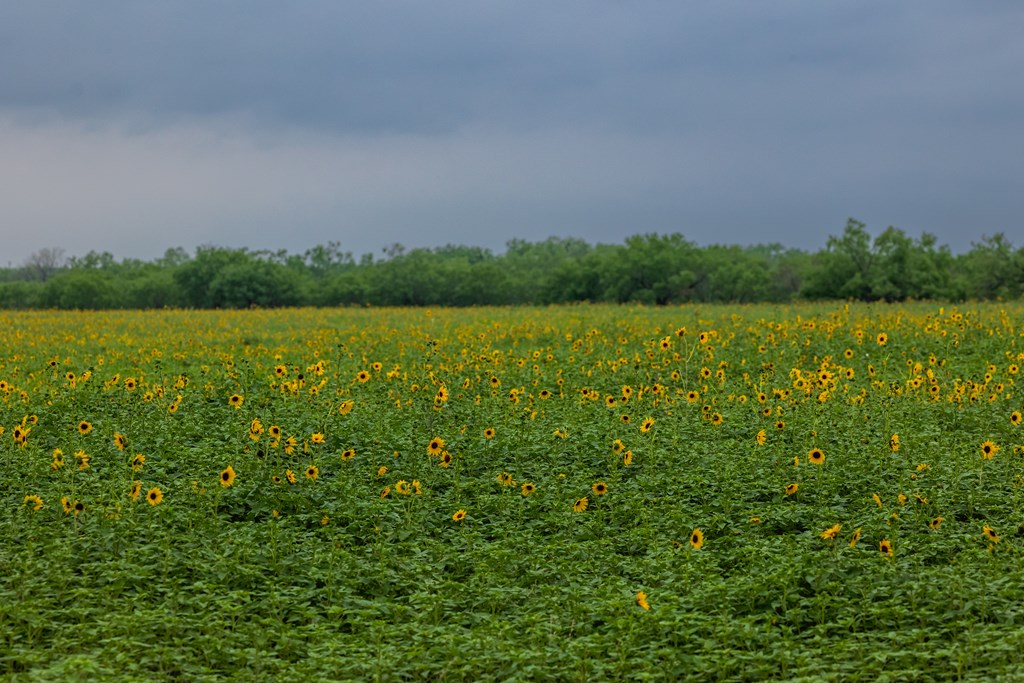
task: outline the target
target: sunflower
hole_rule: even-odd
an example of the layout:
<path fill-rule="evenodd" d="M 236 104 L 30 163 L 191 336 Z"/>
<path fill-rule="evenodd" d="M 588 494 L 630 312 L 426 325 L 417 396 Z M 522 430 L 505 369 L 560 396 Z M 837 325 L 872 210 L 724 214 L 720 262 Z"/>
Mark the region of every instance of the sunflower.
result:
<path fill-rule="evenodd" d="M 884 346 L 888 340 L 888 336 L 883 332 L 878 334 L 876 341 L 879 346 Z"/>
<path fill-rule="evenodd" d="M 502 474 L 497 475 L 497 481 L 505 486 L 510 486 L 515 484 L 512 475 L 506 471 L 501 473 Z"/>
<path fill-rule="evenodd" d="M 75 452 L 75 456 L 78 462 L 78 468 L 81 472 L 89 468 L 90 457 L 84 450 L 80 450 Z"/>
<path fill-rule="evenodd" d="M 937 516 L 929 522 L 929 527 L 934 530 L 939 528 L 943 520 L 943 516 Z"/>
<path fill-rule="evenodd" d="M 147 501 L 151 506 L 155 506 L 161 503 L 163 499 L 162 491 L 158 487 L 154 487 L 147 491 Z"/>
<path fill-rule="evenodd" d="M 42 498 L 37 495 L 31 494 L 25 496 L 23 500 L 26 507 L 29 507 L 33 512 L 40 510 L 43 506 L 43 502 Z"/>
<path fill-rule="evenodd" d="M 321 444 L 325 443 L 325 437 L 324 433 L 316 432 L 311 435 L 311 443 L 316 444 Z"/>
<path fill-rule="evenodd" d="M 494 428 L 490 427 L 483 430 L 483 435 L 487 440 L 493 439 L 496 433 Z"/>
<path fill-rule="evenodd" d="M 72 503 L 66 496 L 62 496 L 61 501 L 62 507 L 65 513 L 68 514 L 72 511 L 73 507 Z"/>
<path fill-rule="evenodd" d="M 233 485 L 236 477 L 236 473 L 232 466 L 229 466 L 220 473 L 220 484 L 225 487 L 229 487 Z"/>
<path fill-rule="evenodd" d="M 140 454 L 136 454 L 132 459 L 131 463 L 131 467 L 134 472 L 139 472 L 143 467 L 147 456 Z"/>
<path fill-rule="evenodd" d="M 309 465 L 305 471 L 305 475 L 309 480 L 314 481 L 318 478 L 319 474 L 319 468 L 315 465 Z"/>
<path fill-rule="evenodd" d="M 880 497 L 877 493 L 872 493 L 872 498 L 878 507 L 881 508 L 883 505 L 882 499 Z"/>
<path fill-rule="evenodd" d="M 687 393 L 687 403 L 696 403 L 701 398 L 698 392 L 692 390 Z"/>
<path fill-rule="evenodd" d="M 132 485 L 129 492 L 129 496 L 134 503 L 138 498 L 141 493 L 142 487 L 142 483 L 136 480 L 132 482 Z"/>
<path fill-rule="evenodd" d="M 623 455 L 623 465 L 627 466 L 631 465 L 633 460 L 633 454 L 631 450 L 626 450 Z"/>
<path fill-rule="evenodd" d="M 760 429 L 756 435 L 756 441 L 759 446 L 763 446 L 767 440 L 766 432 L 764 429 Z"/>
<path fill-rule="evenodd" d="M 77 428 L 79 433 L 83 435 L 88 435 L 92 431 L 93 427 L 88 421 L 83 420 L 78 423 Z"/>
<path fill-rule="evenodd" d="M 586 510 L 589 504 L 589 499 L 585 496 L 574 501 L 573 508 L 574 512 L 582 512 Z"/>
<path fill-rule="evenodd" d="M 452 516 L 452 521 L 460 522 L 464 520 L 466 516 L 466 511 L 463 509 L 458 509 Z"/>
<path fill-rule="evenodd" d="M 790 495 L 794 494 L 798 491 L 799 487 L 799 483 L 792 483 L 786 486 L 785 491 L 786 495 Z"/>
<path fill-rule="evenodd" d="M 73 511 L 76 516 L 83 512 L 85 508 L 84 503 L 76 500 L 72 506 Z"/>
<path fill-rule="evenodd" d="M 119 432 L 115 432 L 113 439 L 114 442 L 119 451 L 123 451 L 127 444 L 127 440 L 125 436 Z"/>
<path fill-rule="evenodd" d="M 233 394 L 228 398 L 228 403 L 237 410 L 241 407 L 244 401 L 244 396 L 237 394 Z"/>
<path fill-rule="evenodd" d="M 1016 426 L 1020 424 L 1022 420 L 1022 415 L 1019 411 L 1015 411 L 1011 413 L 1010 418 L 1009 418 L 1012 425 Z"/>
<path fill-rule="evenodd" d="M 445 468 L 449 467 L 452 463 L 453 457 L 450 452 L 446 450 L 442 452 L 440 458 L 440 465 Z"/>
<path fill-rule="evenodd" d="M 993 543 L 999 543 L 999 537 L 997 533 L 988 525 L 983 525 L 983 534 L 987 539 Z"/>
<path fill-rule="evenodd" d="M 650 606 L 648 602 L 646 593 L 642 591 L 638 591 L 636 595 L 636 601 L 637 605 L 646 611 L 650 610 Z"/>
<path fill-rule="evenodd" d="M 849 543 L 849 547 L 854 548 L 860 539 L 862 530 L 862 527 L 858 527 L 854 532 Z"/>
<path fill-rule="evenodd" d="M 394 487 L 394 491 L 398 494 L 403 495 L 411 495 L 412 490 L 409 484 L 406 480 L 400 480 L 395 483 Z"/>
<path fill-rule="evenodd" d="M 775 423 L 775 425 L 776 429 L 780 431 L 784 430 L 785 426 L 785 422 L 781 420 L 780 420 Z"/>
<path fill-rule="evenodd" d="M 815 448 L 808 452 L 808 460 L 811 464 L 818 465 L 823 464 L 825 457 L 823 452 L 819 448 Z"/>
<path fill-rule="evenodd" d="M 625 444 L 619 439 L 614 440 L 612 445 L 612 449 L 615 454 L 620 454 L 625 448 Z"/>
<path fill-rule="evenodd" d="M 65 464 L 63 452 L 60 448 L 56 448 L 52 453 L 51 469 L 55 471 L 61 469 Z"/>
<path fill-rule="evenodd" d="M 689 541 L 690 546 L 695 550 L 701 549 L 704 543 L 704 537 L 703 533 L 699 528 L 695 528 L 690 534 Z"/>
<path fill-rule="evenodd" d="M 342 402 L 339 406 L 338 410 L 339 414 L 344 415 L 349 414 L 352 410 L 354 406 L 354 401 L 350 400 L 347 400 Z"/>
<path fill-rule="evenodd" d="M 283 483 L 283 478 L 279 475 L 274 474 L 276 475 L 272 475 L 271 480 L 275 485 L 279 485 L 279 484 Z"/>
<path fill-rule="evenodd" d="M 900 438 L 898 433 L 893 433 L 889 440 L 889 444 L 891 452 L 898 452 L 900 447 Z"/>
<path fill-rule="evenodd" d="M 884 554 L 890 557 L 893 556 L 893 550 L 891 542 L 887 539 L 883 539 L 879 544 L 879 550 Z"/>
<path fill-rule="evenodd" d="M 605 397 L 605 405 L 610 408 L 615 406 L 617 402 L 616 397 L 609 395 Z"/>
<path fill-rule="evenodd" d="M 421 495 L 423 492 L 421 483 L 419 480 L 413 479 L 412 484 L 413 492 L 417 495 Z"/>
<path fill-rule="evenodd" d="M 445 440 L 439 437 L 434 437 L 429 443 L 427 447 L 427 451 L 429 455 L 434 456 L 439 455 L 445 447 Z"/>
<path fill-rule="evenodd" d="M 631 419 L 629 415 L 628 414 L 624 414 L 620 416 L 620 421 L 627 425 L 630 423 Z"/>
<path fill-rule="evenodd" d="M 594 494 L 599 496 L 604 495 L 609 491 L 608 487 L 606 483 L 602 482 L 597 482 L 592 485 L 592 490 Z"/>
<path fill-rule="evenodd" d="M 834 540 L 838 535 L 842 528 L 842 523 L 837 523 L 820 533 L 820 537 L 825 540 Z"/>
<path fill-rule="evenodd" d="M 545 400 L 549 399 L 551 395 L 550 391 L 546 389 L 542 389 L 539 394 L 539 396 L 541 400 Z"/>
<path fill-rule="evenodd" d="M 654 418 L 648 417 L 644 419 L 639 428 L 642 433 L 647 433 L 651 430 L 655 423 Z"/>
<path fill-rule="evenodd" d="M 359 372 L 357 376 L 357 380 L 361 383 L 365 383 L 371 378 L 371 374 L 364 370 Z"/>
<path fill-rule="evenodd" d="M 521 488 L 521 492 L 523 496 L 528 496 L 533 493 L 536 489 L 535 485 L 528 482 L 523 484 Z"/>
<path fill-rule="evenodd" d="M 990 440 L 986 440 L 981 444 L 980 449 L 984 459 L 991 459 L 999 450 L 999 446 Z"/>
<path fill-rule="evenodd" d="M 355 457 L 355 449 L 349 448 L 342 452 L 341 457 L 340 455 L 341 460 L 345 461 L 350 460 Z M 379 472 L 378 476 L 382 476 Z M 384 469 L 386 473 L 386 466 Z"/>
<path fill-rule="evenodd" d="M 714 426 L 720 426 L 724 420 L 722 415 L 717 412 L 713 412 L 710 418 L 710 423 Z"/>

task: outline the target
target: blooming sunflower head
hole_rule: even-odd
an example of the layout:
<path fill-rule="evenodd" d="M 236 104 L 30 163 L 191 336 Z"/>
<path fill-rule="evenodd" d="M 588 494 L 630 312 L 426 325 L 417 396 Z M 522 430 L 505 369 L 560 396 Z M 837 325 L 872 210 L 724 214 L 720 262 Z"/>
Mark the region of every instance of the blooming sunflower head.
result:
<path fill-rule="evenodd" d="M 574 512 L 582 512 L 586 510 L 589 505 L 589 499 L 585 496 L 578 499 L 574 502 L 573 507 Z"/>
<path fill-rule="evenodd" d="M 819 448 L 815 448 L 810 450 L 807 457 L 809 462 L 815 465 L 819 465 L 823 464 L 825 457 L 823 452 Z"/>
<path fill-rule="evenodd" d="M 606 483 L 598 481 L 592 485 L 592 490 L 594 494 L 599 496 L 604 495 L 609 491 L 608 487 Z"/>
<path fill-rule="evenodd" d="M 157 487 L 153 487 L 147 491 L 147 501 L 151 506 L 155 506 L 161 503 L 163 499 L 163 495 L 161 489 Z"/>
<path fill-rule="evenodd" d="M 244 402 L 244 397 L 238 394 L 234 394 L 229 397 L 228 401 L 229 405 L 239 410 Z"/>
<path fill-rule="evenodd" d="M 221 485 L 225 487 L 231 487 L 235 481 L 236 473 L 232 466 L 229 466 L 221 472 L 219 480 Z"/>
<path fill-rule="evenodd" d="M 427 444 L 427 450 L 428 454 L 434 456 L 439 455 L 443 451 L 445 444 L 445 440 L 439 437 L 435 437 Z"/>
<path fill-rule="evenodd" d="M 690 546 L 695 550 L 701 549 L 704 543 L 704 535 L 701 529 L 696 528 L 690 533 L 689 542 Z"/>
<path fill-rule="evenodd" d="M 85 435 L 89 434 L 93 428 L 90 422 L 85 420 L 81 420 L 77 425 L 77 429 L 80 434 Z"/>
<path fill-rule="evenodd" d="M 458 509 L 452 516 L 452 521 L 460 522 L 464 520 L 466 516 L 466 511 L 463 509 Z"/>

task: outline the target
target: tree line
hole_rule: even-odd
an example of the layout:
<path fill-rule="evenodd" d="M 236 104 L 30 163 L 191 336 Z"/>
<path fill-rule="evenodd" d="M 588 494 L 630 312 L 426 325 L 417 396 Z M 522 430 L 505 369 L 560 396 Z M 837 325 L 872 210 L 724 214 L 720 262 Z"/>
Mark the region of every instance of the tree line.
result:
<path fill-rule="evenodd" d="M 680 234 L 636 234 L 620 244 L 591 244 L 576 238 L 551 238 L 538 242 L 510 240 L 503 255 L 478 247 L 452 245 L 408 250 L 398 243 L 384 248 L 380 257 L 365 253 L 357 260 L 334 241 L 297 254 L 201 245 L 192 255 L 178 247 L 151 261 L 115 258 L 106 252 L 66 258 L 58 247 L 38 251 L 23 266 L 0 269 L 0 309 L 57 309 L 225 308 L 362 305 L 385 306 L 459 306 L 606 302 L 660 305 L 694 302 L 748 303 L 838 299 L 867 301 L 1013 299 L 1024 293 L 1024 248 L 1015 249 L 1002 234 L 984 238 L 965 253 L 954 254 L 927 232 L 915 240 L 892 226 L 872 239 L 863 223 L 850 219 L 840 236 L 830 236 L 825 247 L 814 253 L 775 244 L 750 246 L 698 246 Z"/>

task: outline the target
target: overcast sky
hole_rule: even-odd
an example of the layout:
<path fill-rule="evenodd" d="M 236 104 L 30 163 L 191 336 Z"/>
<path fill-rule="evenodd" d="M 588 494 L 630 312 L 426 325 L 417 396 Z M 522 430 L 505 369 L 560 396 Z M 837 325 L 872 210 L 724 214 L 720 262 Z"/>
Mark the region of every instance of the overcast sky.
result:
<path fill-rule="evenodd" d="M 357 256 L 397 241 L 408 247 L 465 244 L 501 251 L 509 239 L 542 240 L 552 235 L 618 244 L 631 234 L 680 232 L 699 245 L 775 243 L 814 251 L 855 216 L 875 235 L 891 224 L 918 238 L 926 230 L 958 252 L 996 231 L 1024 247 L 1024 4 L 1018 0 L 924 1 L 719 0 L 647 2 L 556 2 L 261 0 L 197 2 L 3 0 L 0 11 L 0 265 L 19 264 L 40 247 L 60 247 L 73 256 L 95 249 L 120 257 L 157 258 L 169 247 L 208 245 L 299 251 L 334 240 Z"/>

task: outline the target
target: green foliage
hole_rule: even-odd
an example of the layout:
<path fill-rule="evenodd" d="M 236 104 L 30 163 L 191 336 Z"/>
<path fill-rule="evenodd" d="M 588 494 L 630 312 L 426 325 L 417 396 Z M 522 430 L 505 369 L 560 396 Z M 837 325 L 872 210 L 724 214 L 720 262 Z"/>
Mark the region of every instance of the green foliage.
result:
<path fill-rule="evenodd" d="M 1024 663 L 1024 489 L 1020 375 L 1021 305 L 699 305 L 675 307 L 594 305 L 538 308 L 266 310 L 0 313 L 0 678 L 6 681 L 631 680 L 1016 680 Z M 452 464 L 427 451 L 435 438 L 444 439 Z M 460 255 L 449 272 L 486 265 Z M 703 547 L 691 544 L 693 529 L 703 530 Z M 268 259 L 266 273 L 290 267 Z M 237 477 L 222 486 L 228 465 Z"/>
<path fill-rule="evenodd" d="M 680 234 L 635 234 L 619 245 L 591 245 L 579 239 L 554 237 L 535 243 L 512 239 L 500 256 L 481 248 L 455 245 L 407 250 L 402 244 L 387 245 L 380 260 L 366 253 L 358 261 L 336 241 L 296 254 L 201 246 L 192 257 L 178 247 L 151 263 L 129 260 L 118 262 L 107 252 L 70 258 L 62 269 L 51 262 L 60 249 L 42 250 L 33 264 L 0 271 L 0 308 L 226 308 L 361 305 L 388 306 L 469 306 L 598 302 L 661 305 L 688 303 L 784 303 L 802 300 L 906 301 L 935 299 L 948 301 L 1014 299 L 1024 294 L 1024 248 L 1015 249 L 1002 234 L 984 238 L 967 253 L 955 255 L 927 232 L 916 239 L 891 226 L 873 239 L 864 224 L 851 218 L 840 236 L 829 236 L 825 249 L 811 253 L 774 244 L 749 246 L 721 245 L 698 246 Z M 42 272 L 59 282 L 39 282 Z"/>

